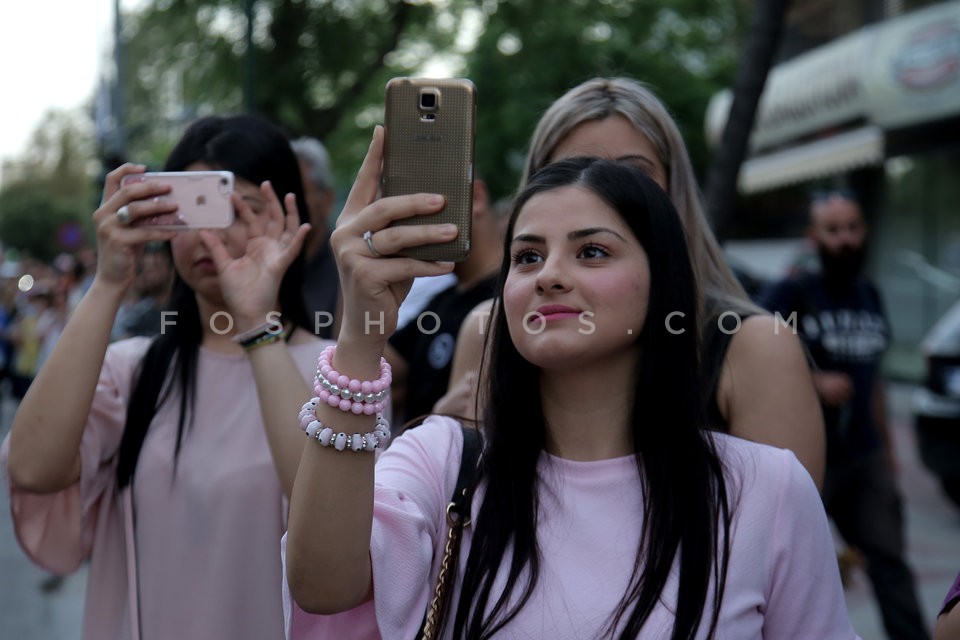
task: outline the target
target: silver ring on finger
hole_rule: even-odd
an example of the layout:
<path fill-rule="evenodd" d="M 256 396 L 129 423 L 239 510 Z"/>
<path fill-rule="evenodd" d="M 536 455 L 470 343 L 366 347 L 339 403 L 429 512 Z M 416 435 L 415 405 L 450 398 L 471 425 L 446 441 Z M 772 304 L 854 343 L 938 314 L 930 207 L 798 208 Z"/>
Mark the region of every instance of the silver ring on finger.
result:
<path fill-rule="evenodd" d="M 124 205 L 119 208 L 115 214 L 117 219 L 120 224 L 125 226 L 129 224 L 131 220 L 131 217 L 129 209 L 127 205 Z"/>
<path fill-rule="evenodd" d="M 366 243 L 371 254 L 375 257 L 380 257 L 383 255 L 377 251 L 373 243 L 372 236 L 373 238 L 373 232 L 370 230 L 368 230 L 363 233 L 362 238 Z"/>

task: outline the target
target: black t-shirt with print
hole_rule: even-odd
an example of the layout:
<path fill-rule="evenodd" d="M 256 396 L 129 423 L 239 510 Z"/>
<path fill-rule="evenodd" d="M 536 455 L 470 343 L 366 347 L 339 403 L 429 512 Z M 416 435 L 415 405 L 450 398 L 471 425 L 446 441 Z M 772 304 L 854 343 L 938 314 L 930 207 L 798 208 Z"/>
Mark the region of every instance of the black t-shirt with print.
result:
<path fill-rule="evenodd" d="M 460 292 L 455 284 L 435 295 L 419 315 L 395 333 L 390 339 L 390 344 L 406 360 L 408 367 L 404 422 L 411 419 L 431 412 L 434 404 L 447 392 L 457 336 L 464 321 L 472 309 L 482 302 L 493 297 L 496 281 L 495 275 L 479 282 L 468 290 Z"/>
<path fill-rule="evenodd" d="M 840 290 L 829 288 L 820 273 L 806 273 L 774 283 L 761 297 L 760 303 L 772 312 L 778 312 L 786 321 L 796 311 L 796 327 L 819 370 L 845 372 L 853 382 L 852 400 L 840 407 L 823 406 L 827 435 L 828 463 L 854 459 L 877 450 L 881 442 L 872 411 L 872 401 L 883 355 L 890 342 L 890 330 L 879 295 L 874 286 L 860 275 L 851 285 Z"/>

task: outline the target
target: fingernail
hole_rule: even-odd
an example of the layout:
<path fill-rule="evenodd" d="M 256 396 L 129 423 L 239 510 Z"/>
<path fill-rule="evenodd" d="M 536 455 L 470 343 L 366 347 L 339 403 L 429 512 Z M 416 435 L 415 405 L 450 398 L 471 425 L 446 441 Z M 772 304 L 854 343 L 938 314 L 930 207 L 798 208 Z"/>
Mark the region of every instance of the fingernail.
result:
<path fill-rule="evenodd" d="M 427 203 L 430 205 L 438 205 L 443 203 L 444 199 L 442 195 L 436 194 L 431 194 L 427 196 Z"/>
<path fill-rule="evenodd" d="M 441 233 L 446 236 L 452 236 L 458 234 L 458 227 L 454 224 L 445 224 L 441 226 Z"/>

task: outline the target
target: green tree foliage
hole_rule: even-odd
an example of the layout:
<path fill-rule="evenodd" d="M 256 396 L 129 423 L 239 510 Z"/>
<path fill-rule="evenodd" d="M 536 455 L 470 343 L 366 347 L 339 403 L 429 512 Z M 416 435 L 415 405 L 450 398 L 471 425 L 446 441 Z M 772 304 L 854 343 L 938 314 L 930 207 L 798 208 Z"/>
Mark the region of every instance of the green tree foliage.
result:
<path fill-rule="evenodd" d="M 246 71 L 246 7 L 251 1 L 254 19 L 253 44 L 253 109 L 284 127 L 292 135 L 314 135 L 326 141 L 336 162 L 336 169 L 349 179 L 366 148 L 373 124 L 382 120 L 383 87 L 390 76 L 411 74 L 427 60 L 450 47 L 457 33 L 465 0 L 447 0 L 442 2 L 375 0 L 153 0 L 136 13 L 125 17 L 124 40 L 124 101 L 129 157 L 158 165 L 187 123 L 199 115 L 235 113 L 244 109 L 243 81 Z"/>
<path fill-rule="evenodd" d="M 662 98 L 677 119 L 701 177 L 709 160 L 703 132 L 704 113 L 710 96 L 731 82 L 740 52 L 747 8 L 744 3 L 719 0 L 571 0 L 546 4 L 538 0 L 483 1 L 479 5 L 487 21 L 474 49 L 467 57 L 466 73 L 478 86 L 477 162 L 495 197 L 507 195 L 516 187 L 530 136 L 539 117 L 554 99 L 581 81 L 596 76 L 626 75 L 645 82 Z"/>
<path fill-rule="evenodd" d="M 719 88 L 730 85 L 739 51 L 748 3 L 707 0 L 459 0 L 151 0 L 135 13 L 125 16 L 123 73 L 129 158 L 158 166 L 188 122 L 199 115 L 242 111 L 246 58 L 246 8 L 252 3 L 254 19 L 253 44 L 254 108 L 295 135 L 313 135 L 322 138 L 331 151 L 339 181 L 348 185 L 367 147 L 372 126 L 383 119 L 383 87 L 390 76 L 420 74 L 429 60 L 453 60 L 450 72 L 471 77 L 479 88 L 477 161 L 496 198 L 512 192 L 534 123 L 552 100 L 580 81 L 596 75 L 630 75 L 651 84 L 676 115 L 700 171 L 708 164 L 702 121 L 708 98 Z M 464 45 L 464 32 L 475 35 Z"/>
<path fill-rule="evenodd" d="M 62 244 L 65 239 L 79 240 L 90 239 L 89 222 L 94 202 L 94 176 L 96 171 L 92 141 L 79 114 L 53 111 L 47 114 L 33 133 L 26 150 L 20 158 L 4 164 L 2 188 L 0 192 L 0 241 L 6 249 L 14 248 L 41 260 L 49 260 L 59 253 L 77 248 Z"/>
<path fill-rule="evenodd" d="M 91 188 L 90 179 L 91 172 L 95 171 L 92 142 L 89 134 L 87 118 L 82 113 L 52 110 L 46 113 L 31 135 L 26 148 L 20 157 L 4 164 L 3 177 L 3 186 L 25 183 L 34 184 L 53 195 L 69 199 L 89 197 Z"/>
<path fill-rule="evenodd" d="M 28 255 L 48 263 L 60 252 L 75 250 L 78 246 L 64 246 L 62 241 L 68 229 L 74 230 L 83 228 L 83 216 L 89 216 L 90 212 L 80 208 L 76 203 L 25 183 L 20 183 L 0 191 L 0 236 L 6 249 L 15 248 L 22 255 Z"/>

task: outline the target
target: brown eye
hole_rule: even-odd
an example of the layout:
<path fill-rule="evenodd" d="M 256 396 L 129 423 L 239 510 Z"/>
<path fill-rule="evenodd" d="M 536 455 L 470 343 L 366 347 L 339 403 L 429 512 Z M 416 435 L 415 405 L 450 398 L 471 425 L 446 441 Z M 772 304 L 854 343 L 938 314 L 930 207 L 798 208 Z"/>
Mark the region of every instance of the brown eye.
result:
<path fill-rule="evenodd" d="M 579 253 L 579 257 L 585 259 L 597 259 L 606 257 L 610 254 L 604 249 L 597 245 L 587 245 L 582 248 Z"/>
<path fill-rule="evenodd" d="M 519 265 L 524 265 L 533 263 L 539 261 L 540 257 L 536 252 L 527 249 L 515 252 L 512 257 L 512 263 Z"/>

